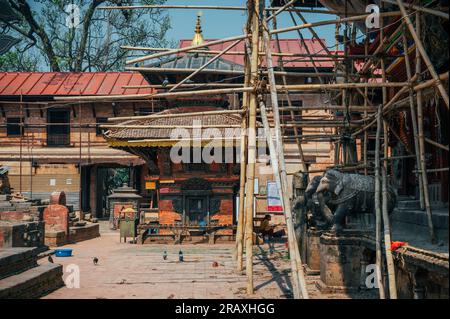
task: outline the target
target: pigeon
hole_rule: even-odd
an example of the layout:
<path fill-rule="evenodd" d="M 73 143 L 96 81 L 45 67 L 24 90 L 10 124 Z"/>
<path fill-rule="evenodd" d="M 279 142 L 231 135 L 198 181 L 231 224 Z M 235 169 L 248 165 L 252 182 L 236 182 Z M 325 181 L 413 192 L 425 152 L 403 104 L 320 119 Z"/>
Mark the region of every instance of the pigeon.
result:
<path fill-rule="evenodd" d="M 48 256 L 48 260 L 50 263 L 54 263 L 53 258 L 50 256 Z"/>
<path fill-rule="evenodd" d="M 96 265 L 98 264 L 98 259 L 99 258 L 95 257 L 93 259 L 93 264 Z"/>
<path fill-rule="evenodd" d="M 183 253 L 180 249 L 179 254 L 179 261 L 182 262 L 184 261 Z"/>
<path fill-rule="evenodd" d="M 167 251 L 164 251 L 163 254 L 163 260 L 167 260 Z"/>
<path fill-rule="evenodd" d="M 162 83 L 163 88 L 164 87 L 167 87 L 170 83 L 167 77 L 166 77 Z"/>

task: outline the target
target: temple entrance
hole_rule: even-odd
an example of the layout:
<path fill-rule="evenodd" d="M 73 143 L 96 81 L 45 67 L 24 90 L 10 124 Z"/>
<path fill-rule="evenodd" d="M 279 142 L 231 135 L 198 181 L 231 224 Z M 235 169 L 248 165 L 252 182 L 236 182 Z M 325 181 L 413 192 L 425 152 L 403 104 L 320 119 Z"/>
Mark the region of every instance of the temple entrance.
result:
<path fill-rule="evenodd" d="M 187 221 L 189 225 L 206 225 L 208 217 L 207 198 L 203 196 L 190 196 L 186 198 L 186 205 Z"/>

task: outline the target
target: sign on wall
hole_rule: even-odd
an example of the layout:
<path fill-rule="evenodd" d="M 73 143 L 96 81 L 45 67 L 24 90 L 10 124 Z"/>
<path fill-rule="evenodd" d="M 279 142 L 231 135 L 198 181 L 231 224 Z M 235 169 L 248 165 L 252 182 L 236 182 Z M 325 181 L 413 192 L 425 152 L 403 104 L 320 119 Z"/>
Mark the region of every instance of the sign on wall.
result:
<path fill-rule="evenodd" d="M 270 211 L 283 211 L 283 208 L 281 200 L 279 195 L 280 193 L 277 187 L 276 182 L 272 181 L 267 181 L 267 205 L 268 203 L 267 210 Z"/>

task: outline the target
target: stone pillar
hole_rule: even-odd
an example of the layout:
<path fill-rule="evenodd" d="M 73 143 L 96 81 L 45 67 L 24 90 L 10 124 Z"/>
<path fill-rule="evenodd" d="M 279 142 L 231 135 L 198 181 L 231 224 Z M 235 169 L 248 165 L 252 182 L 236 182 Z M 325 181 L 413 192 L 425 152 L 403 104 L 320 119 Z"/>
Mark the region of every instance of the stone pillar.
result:
<path fill-rule="evenodd" d="M 318 275 L 320 272 L 320 238 L 324 231 L 312 228 L 307 230 L 306 235 L 306 256 L 305 260 L 307 265 L 307 269 L 306 270 L 309 275 Z"/>

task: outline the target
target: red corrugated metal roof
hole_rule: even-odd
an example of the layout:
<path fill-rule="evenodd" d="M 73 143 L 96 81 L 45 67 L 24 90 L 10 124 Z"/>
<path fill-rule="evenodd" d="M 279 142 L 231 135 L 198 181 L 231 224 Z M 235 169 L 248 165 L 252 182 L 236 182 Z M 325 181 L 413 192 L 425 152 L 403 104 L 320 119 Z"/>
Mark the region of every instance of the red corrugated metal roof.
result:
<path fill-rule="evenodd" d="M 304 54 L 308 54 L 308 53 L 305 47 L 299 39 L 280 39 L 281 52 L 285 53 Z M 312 68 L 313 66 L 308 57 L 283 57 L 284 65 L 285 67 L 306 68 Z M 305 39 L 305 43 L 311 54 L 325 54 L 327 53 L 319 41 L 315 39 Z M 243 65 L 244 63 L 244 55 L 230 55 L 224 54 L 222 58 L 230 62 Z M 315 58 L 321 61 L 315 63 L 317 67 L 330 68 L 334 67 L 333 61 L 330 57 L 329 61 L 322 61 L 329 58 L 321 58 Z M 213 51 L 221 51 L 231 44 L 228 42 L 209 46 L 208 48 Z M 244 51 L 244 42 L 242 41 L 229 51 L 231 52 Z M 184 39 L 180 41 L 180 47 L 186 47 L 191 45 L 192 39 Z M 280 52 L 275 40 L 271 40 L 271 46 L 272 52 Z M 274 56 L 273 59 L 275 64 L 277 64 L 279 57 Z M 327 45 L 325 39 L 321 39 L 321 41 L 325 46 Z M 206 43 L 213 41 L 215 39 L 206 39 Z"/>
<path fill-rule="evenodd" d="M 72 95 L 100 95 L 121 94 L 125 95 L 132 94 L 148 94 L 153 93 L 153 89 L 148 88 L 130 89 L 124 89 L 123 86 L 132 85 L 144 85 L 148 84 L 140 73 L 132 72 L 97 72 L 91 73 L 87 72 L 81 73 L 73 73 L 65 72 L 61 73 L 49 72 L 0 72 L 0 96 L 35 95 L 45 95 L 50 96 L 57 95 L 61 96 Z"/>

